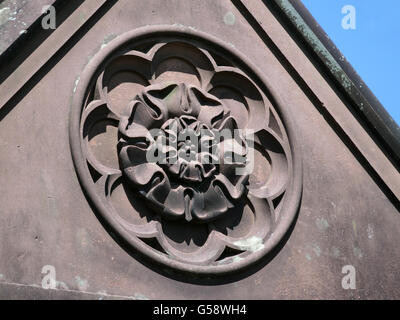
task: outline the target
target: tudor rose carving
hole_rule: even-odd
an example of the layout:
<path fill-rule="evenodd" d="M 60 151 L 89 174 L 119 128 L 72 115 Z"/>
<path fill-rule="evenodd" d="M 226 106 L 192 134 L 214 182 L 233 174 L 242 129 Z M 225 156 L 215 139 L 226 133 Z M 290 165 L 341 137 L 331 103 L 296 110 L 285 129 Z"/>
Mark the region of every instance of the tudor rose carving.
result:
<path fill-rule="evenodd" d="M 84 72 L 74 99 L 70 129 L 72 153 L 79 178 L 90 199 L 118 236 L 150 258 L 171 268 L 189 272 L 214 274 L 235 271 L 252 263 L 271 251 L 287 231 L 295 216 L 301 192 L 301 174 L 292 123 L 285 110 L 257 70 L 240 54 L 212 37 L 192 30 L 172 27 L 148 27 L 122 36 L 109 44 Z"/>

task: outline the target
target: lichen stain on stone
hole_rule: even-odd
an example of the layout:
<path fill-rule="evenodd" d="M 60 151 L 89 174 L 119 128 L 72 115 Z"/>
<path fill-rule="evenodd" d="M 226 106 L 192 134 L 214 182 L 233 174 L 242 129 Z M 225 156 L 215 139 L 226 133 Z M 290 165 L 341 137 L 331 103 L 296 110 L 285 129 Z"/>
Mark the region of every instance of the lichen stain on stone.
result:
<path fill-rule="evenodd" d="M 232 262 L 235 263 L 237 263 L 245 259 L 239 256 L 235 256 L 232 258 Z"/>
<path fill-rule="evenodd" d="M 73 91 L 75 93 L 77 89 L 78 83 L 79 85 L 80 77 L 79 75 L 75 81 Z"/>
<path fill-rule="evenodd" d="M 356 237 L 357 237 L 357 228 L 355 220 L 353 220 L 352 223 L 353 231 Z"/>
<path fill-rule="evenodd" d="M 111 34 L 110 34 L 104 38 L 103 42 L 102 40 L 102 46 L 101 44 L 100 50 L 104 48 L 107 44 L 117 37 L 117 35 L 113 33 Z"/>
<path fill-rule="evenodd" d="M 76 239 L 80 246 L 84 251 L 88 250 L 92 242 L 90 238 L 89 234 L 86 229 L 79 229 L 76 233 Z"/>
<path fill-rule="evenodd" d="M 351 90 L 353 84 L 345 73 L 322 43 L 314 33 L 308 26 L 296 10 L 290 3 L 288 0 L 277 0 L 277 1 L 281 8 L 290 19 L 294 23 L 298 29 L 306 39 L 319 56 L 321 56 L 329 69 L 341 82 L 343 86 L 347 91 Z"/>
<path fill-rule="evenodd" d="M 150 300 L 149 298 L 142 294 L 138 293 L 137 293 L 132 297 L 136 300 Z"/>
<path fill-rule="evenodd" d="M 82 291 L 87 291 L 87 290 L 89 286 L 88 281 L 85 279 L 83 279 L 78 276 L 76 276 L 75 279 L 79 290 Z"/>
<path fill-rule="evenodd" d="M 177 87 L 176 85 L 166 97 L 165 96 L 165 101 L 169 101 L 179 89 L 178 85 Z M 172 85 L 172 82 L 171 83 Z"/>
<path fill-rule="evenodd" d="M 374 238 L 374 233 L 373 226 L 370 224 L 368 224 L 367 229 L 368 240 L 369 238 L 370 240 Z"/>
<path fill-rule="evenodd" d="M 261 238 L 254 236 L 252 237 L 247 239 L 241 240 L 234 242 L 234 245 L 238 246 L 241 250 L 247 250 L 245 251 L 255 252 L 260 250 L 264 248 L 263 240 Z"/>
<path fill-rule="evenodd" d="M 64 283 L 66 282 L 59 281 L 56 281 L 56 288 L 59 289 L 65 290 L 69 290 L 68 286 Z"/>
<path fill-rule="evenodd" d="M 239 256 L 234 256 L 232 257 L 226 258 L 222 260 L 218 261 L 217 260 L 217 264 L 224 264 L 237 263 L 245 259 Z"/>
<path fill-rule="evenodd" d="M 332 247 L 332 253 L 335 258 L 339 258 L 341 253 L 340 252 L 339 248 L 335 247 Z"/>
<path fill-rule="evenodd" d="M 316 255 L 317 256 L 319 257 L 320 256 L 322 252 L 321 248 L 317 245 L 314 245 L 313 248 L 313 250 Z"/>
<path fill-rule="evenodd" d="M 236 21 L 235 15 L 231 12 L 230 11 L 228 12 L 224 15 L 223 20 L 226 25 L 233 26 L 235 23 L 235 19 Z"/>
<path fill-rule="evenodd" d="M 144 295 L 140 293 L 136 293 L 132 296 L 116 296 L 112 294 L 107 293 L 107 291 L 105 290 L 101 290 L 96 293 L 96 294 L 101 296 L 97 299 L 99 300 L 103 300 L 104 298 L 111 297 L 126 298 L 130 300 L 150 300 L 150 298 L 149 298 Z"/>
<path fill-rule="evenodd" d="M 0 27 L 4 24 L 9 21 L 10 17 L 10 11 L 11 11 L 9 7 L 5 7 L 1 9 L 0 10 Z"/>
<path fill-rule="evenodd" d="M 354 257 L 355 255 L 358 259 L 362 259 L 363 255 L 363 254 L 360 248 L 358 247 L 354 247 L 353 249 Z"/>
<path fill-rule="evenodd" d="M 183 29 L 187 28 L 193 31 L 196 31 L 197 29 L 196 27 L 192 26 L 187 26 L 179 23 L 176 23 L 172 25 Z"/>
<path fill-rule="evenodd" d="M 104 38 L 100 46 L 101 47 L 97 47 L 94 53 L 89 55 L 88 54 L 87 60 L 84 66 L 83 65 L 83 69 L 86 68 L 86 67 L 99 51 L 100 51 L 105 47 L 106 47 L 108 43 L 109 43 L 117 37 L 117 35 L 113 33 L 110 34 Z M 76 91 L 77 83 L 76 84 L 74 89 L 74 93 Z M 79 83 L 79 76 L 77 80 Z"/>
<path fill-rule="evenodd" d="M 308 245 L 307 243 L 307 251 L 312 251 L 318 257 L 320 257 L 322 253 L 322 251 L 320 247 L 316 244 L 309 243 Z M 311 260 L 311 256 L 308 252 L 306 255 L 306 258 L 309 260 Z"/>
<path fill-rule="evenodd" d="M 316 225 L 318 229 L 322 231 L 326 231 L 329 227 L 329 225 L 328 221 L 324 218 L 317 218 L 316 221 Z"/>

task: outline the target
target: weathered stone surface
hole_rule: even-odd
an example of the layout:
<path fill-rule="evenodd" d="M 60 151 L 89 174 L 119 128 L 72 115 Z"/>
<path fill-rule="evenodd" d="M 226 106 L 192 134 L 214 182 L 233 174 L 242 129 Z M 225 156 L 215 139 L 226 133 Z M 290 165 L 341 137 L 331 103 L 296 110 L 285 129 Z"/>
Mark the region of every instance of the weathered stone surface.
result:
<path fill-rule="evenodd" d="M 34 21 L 42 15 L 42 8 L 47 5 L 51 5 L 55 0 L 37 0 L 33 1 L 23 0 L 5 0 L 0 3 L 0 55 L 21 35 L 27 32 L 27 30 Z"/>
<path fill-rule="evenodd" d="M 0 246 L 0 285 L 2 297 L 91 298 L 91 294 L 105 293 L 115 296 L 155 299 L 302 299 L 307 298 L 318 299 L 400 298 L 398 265 L 400 254 L 397 244 L 400 239 L 400 218 L 397 203 L 377 181 L 376 175 L 349 143 L 337 124 L 333 123 L 308 89 L 306 90 L 293 70 L 249 22 L 249 16 L 229 1 L 202 1 L 200 6 L 195 2 L 174 0 L 162 1 L 150 0 L 144 1 L 120 0 L 106 10 L 82 32 L 43 70 L 34 85 L 22 91 L 17 99 L 0 112 L 0 121 L 0 232 L 2 239 Z M 161 26 L 178 28 L 183 32 L 201 32 L 212 36 L 245 56 L 272 85 L 273 91 L 282 101 L 281 108 L 293 118 L 295 136 L 301 147 L 296 155 L 302 159 L 302 197 L 293 223 L 275 249 L 266 253 L 257 263 L 229 275 L 185 273 L 158 264 L 130 246 L 128 241 L 115 231 L 93 203 L 93 196 L 84 193 L 70 151 L 70 116 L 85 76 L 84 67 L 96 64 L 98 56 L 110 49 L 113 39 L 143 26 Z M 294 61 L 293 69 L 301 71 L 303 81 L 307 81 L 328 109 L 347 110 L 345 104 L 272 15 L 264 8 L 267 18 L 261 22 L 280 50 L 291 52 L 290 61 Z M 55 266 L 58 291 L 53 294 L 30 286 L 40 287 L 43 279 L 42 268 L 47 265 Z M 356 290 L 342 289 L 342 267 L 351 264 L 356 268 Z M 358 140 L 366 149 L 379 151 L 373 141 L 365 138 Z M 16 290 L 14 284 L 29 287 Z M 357 134 L 360 128 L 352 127 Z"/>

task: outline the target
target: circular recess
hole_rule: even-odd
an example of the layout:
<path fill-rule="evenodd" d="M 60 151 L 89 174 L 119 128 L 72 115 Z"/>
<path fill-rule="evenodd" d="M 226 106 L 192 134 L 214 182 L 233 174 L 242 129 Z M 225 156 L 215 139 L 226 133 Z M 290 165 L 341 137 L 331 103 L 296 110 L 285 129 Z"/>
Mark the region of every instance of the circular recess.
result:
<path fill-rule="evenodd" d="M 211 275 L 230 273 L 247 267 L 269 253 L 284 237 L 294 220 L 300 201 L 302 182 L 300 154 L 293 122 L 287 109 L 269 83 L 268 76 L 261 73 L 237 50 L 210 35 L 183 27 L 165 26 L 150 26 L 126 33 L 112 41 L 96 55 L 82 73 L 74 95 L 70 121 L 70 144 L 77 175 L 87 196 L 112 230 L 134 249 L 156 262 L 178 271 Z"/>

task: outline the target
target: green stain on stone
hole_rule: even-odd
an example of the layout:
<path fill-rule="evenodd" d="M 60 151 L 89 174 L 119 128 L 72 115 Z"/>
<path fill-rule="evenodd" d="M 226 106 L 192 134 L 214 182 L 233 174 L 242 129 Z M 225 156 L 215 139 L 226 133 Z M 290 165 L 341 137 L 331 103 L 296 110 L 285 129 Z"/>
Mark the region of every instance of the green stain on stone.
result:
<path fill-rule="evenodd" d="M 136 293 L 133 298 L 137 300 L 150 300 L 149 298 L 142 294 L 138 293 Z"/>
<path fill-rule="evenodd" d="M 8 20 L 9 22 L 10 16 L 10 9 L 9 7 L 5 7 L 1 9 L 0 10 L 0 26 L 1 26 L 7 22 Z"/>
<path fill-rule="evenodd" d="M 103 39 L 102 44 L 100 49 L 102 49 L 110 42 L 117 37 L 117 35 L 113 33 L 111 34 L 110 34 L 104 38 L 104 41 Z"/>
<path fill-rule="evenodd" d="M 252 237 L 247 239 L 241 240 L 239 240 L 233 243 L 237 246 L 242 250 L 250 251 L 251 252 L 255 252 L 260 250 L 264 248 L 263 240 L 261 238 L 254 236 Z"/>
<path fill-rule="evenodd" d="M 322 231 L 325 231 L 329 226 L 329 224 L 325 218 L 317 218 L 316 221 L 317 228 Z"/>
<path fill-rule="evenodd" d="M 352 223 L 352 225 L 355 236 L 357 236 L 357 228 L 355 220 L 353 220 Z"/>
<path fill-rule="evenodd" d="M 83 279 L 78 276 L 76 276 L 75 279 L 79 290 L 82 291 L 87 291 L 88 287 L 89 287 L 88 282 L 87 280 Z"/>
<path fill-rule="evenodd" d="M 226 13 L 223 18 L 225 24 L 231 26 L 235 24 L 235 19 L 236 21 L 235 15 L 231 12 L 230 11 Z"/>
<path fill-rule="evenodd" d="M 274 0 L 277 4 L 285 13 L 298 30 L 317 54 L 324 62 L 328 68 L 349 94 L 353 89 L 353 83 L 323 44 L 306 23 L 300 15 L 288 0 Z"/>
<path fill-rule="evenodd" d="M 340 252 L 339 248 L 335 247 L 332 247 L 333 256 L 336 258 L 339 258 L 340 254 Z"/>
<path fill-rule="evenodd" d="M 363 256 L 361 249 L 357 247 L 354 247 L 353 250 L 354 256 L 355 256 L 359 259 L 361 259 Z"/>
<path fill-rule="evenodd" d="M 168 94 L 165 98 L 166 102 L 167 101 L 172 98 L 177 91 L 178 91 L 179 87 L 177 86 L 176 85 L 170 93 L 168 93 Z M 171 83 L 172 85 L 172 82 Z"/>

